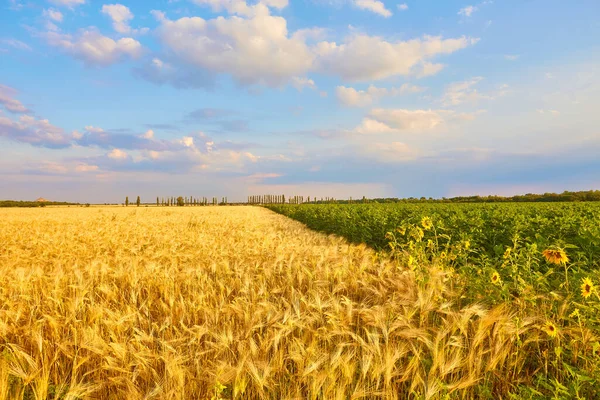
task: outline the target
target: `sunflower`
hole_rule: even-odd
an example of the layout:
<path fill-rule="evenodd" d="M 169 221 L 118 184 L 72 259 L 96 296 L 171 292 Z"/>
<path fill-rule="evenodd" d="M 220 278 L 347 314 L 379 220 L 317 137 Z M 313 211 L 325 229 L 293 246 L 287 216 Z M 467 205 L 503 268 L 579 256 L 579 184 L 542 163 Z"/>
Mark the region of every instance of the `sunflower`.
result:
<path fill-rule="evenodd" d="M 468 240 L 467 239 L 464 243 L 464 245 L 465 249 L 469 249 L 470 247 L 470 241 Z"/>
<path fill-rule="evenodd" d="M 416 262 L 415 258 L 411 255 L 409 255 L 408 260 L 408 265 L 409 267 L 413 267 L 416 263 Z"/>
<path fill-rule="evenodd" d="M 505 260 L 509 258 L 511 254 L 512 249 L 509 247 L 507 247 L 503 256 L 503 260 L 504 258 Z"/>
<path fill-rule="evenodd" d="M 594 289 L 594 285 L 590 278 L 584 278 L 583 280 L 582 278 L 581 291 L 582 297 L 587 298 L 591 295 Z"/>
<path fill-rule="evenodd" d="M 427 217 L 423 217 L 421 221 L 421 224 L 425 230 L 430 230 L 433 226 L 433 224 L 431 218 Z"/>
<path fill-rule="evenodd" d="M 568 257 L 566 253 L 563 249 L 559 248 L 555 248 L 557 249 L 547 249 L 542 252 L 542 254 L 546 259 L 549 263 L 556 264 L 565 264 L 569 261 Z"/>
<path fill-rule="evenodd" d="M 558 334 L 558 329 L 551 321 L 547 321 L 542 329 L 552 338 L 555 338 Z"/>
<path fill-rule="evenodd" d="M 496 271 L 494 271 L 491 276 L 491 283 L 496 285 L 500 283 L 501 281 L 499 273 Z"/>

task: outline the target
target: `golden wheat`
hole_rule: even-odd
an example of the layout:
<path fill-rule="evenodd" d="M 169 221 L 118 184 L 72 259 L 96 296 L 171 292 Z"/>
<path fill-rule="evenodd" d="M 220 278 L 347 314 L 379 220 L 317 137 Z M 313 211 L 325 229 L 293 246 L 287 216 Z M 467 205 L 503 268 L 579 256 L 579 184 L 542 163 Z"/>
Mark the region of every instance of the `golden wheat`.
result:
<path fill-rule="evenodd" d="M 446 272 L 432 266 L 427 280 L 417 280 L 411 271 L 361 245 L 351 245 L 339 238 L 315 233 L 296 222 L 259 207 L 173 208 L 93 208 L 0 209 L 0 399 L 90 398 L 103 399 L 322 399 L 399 398 L 478 397 L 474 386 L 488 380 L 500 394 L 509 381 L 517 383 L 527 346 L 534 346 L 540 331 L 532 328 L 534 319 L 518 319 L 506 308 L 487 309 L 477 305 L 459 309 Z"/>

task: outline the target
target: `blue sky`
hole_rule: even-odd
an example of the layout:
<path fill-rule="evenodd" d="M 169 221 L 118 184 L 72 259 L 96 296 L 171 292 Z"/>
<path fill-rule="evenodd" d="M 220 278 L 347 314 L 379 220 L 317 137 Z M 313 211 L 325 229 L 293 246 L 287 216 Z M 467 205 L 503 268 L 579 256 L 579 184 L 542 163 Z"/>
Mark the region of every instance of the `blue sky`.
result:
<path fill-rule="evenodd" d="M 247 195 L 272 193 L 321 197 L 448 196 L 475 194 L 509 194 L 600 188 L 600 3 L 596 1 L 559 1 L 319 0 L 182 0 L 105 2 L 94 0 L 0 0 L 0 198 L 119 202 L 127 195 L 150 200 L 160 195 L 228 196 L 230 200 L 243 200 Z"/>

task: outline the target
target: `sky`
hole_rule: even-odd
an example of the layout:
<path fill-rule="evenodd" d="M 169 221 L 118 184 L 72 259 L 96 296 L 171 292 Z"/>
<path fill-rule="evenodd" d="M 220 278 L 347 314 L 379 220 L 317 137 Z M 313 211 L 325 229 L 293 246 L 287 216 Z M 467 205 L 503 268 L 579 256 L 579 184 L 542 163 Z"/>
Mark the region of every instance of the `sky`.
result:
<path fill-rule="evenodd" d="M 0 199 L 38 199 L 103 203 L 140 195 L 145 202 L 165 196 L 224 197 L 236 202 L 257 194 L 279 194 L 318 197 L 447 197 L 469 195 L 536 193 L 600 189 L 600 4 L 597 0 L 556 1 L 552 0 L 399 0 L 133 0 L 116 3 L 93 0 L 0 0 Z"/>

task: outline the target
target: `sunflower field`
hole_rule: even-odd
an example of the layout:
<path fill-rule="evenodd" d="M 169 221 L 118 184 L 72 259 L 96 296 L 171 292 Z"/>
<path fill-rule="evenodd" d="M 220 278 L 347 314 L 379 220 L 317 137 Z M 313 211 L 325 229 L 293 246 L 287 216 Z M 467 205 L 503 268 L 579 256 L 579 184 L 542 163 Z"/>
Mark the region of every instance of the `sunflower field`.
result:
<path fill-rule="evenodd" d="M 479 305 L 486 307 L 501 307 L 523 328 L 530 324 L 542 334 L 535 339 L 535 347 L 528 346 L 528 334 L 515 333 L 515 340 L 524 356 L 519 372 L 514 375 L 515 382 L 521 379 L 528 382 L 510 395 L 516 398 L 598 398 L 600 394 L 600 297 L 596 288 L 600 281 L 600 203 L 591 203 L 437 204 L 381 204 L 273 205 L 268 208 L 304 223 L 310 228 L 331 234 L 340 235 L 355 243 L 364 243 L 395 259 L 399 266 L 414 271 L 418 281 L 426 282 L 430 279 L 431 267 L 443 270 L 451 288 L 459 293 L 452 298 L 453 306 L 464 307 Z"/>

